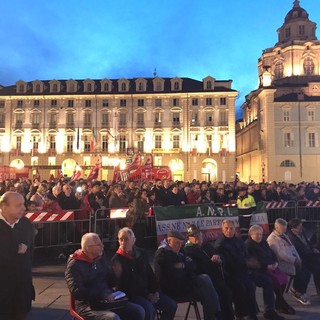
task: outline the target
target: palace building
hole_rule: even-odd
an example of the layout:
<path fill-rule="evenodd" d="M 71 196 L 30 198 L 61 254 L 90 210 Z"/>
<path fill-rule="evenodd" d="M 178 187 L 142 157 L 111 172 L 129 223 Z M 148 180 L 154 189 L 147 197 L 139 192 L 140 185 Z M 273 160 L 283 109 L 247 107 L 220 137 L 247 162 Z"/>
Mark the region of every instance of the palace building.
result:
<path fill-rule="evenodd" d="M 29 82 L 19 81 L 13 86 L 0 86 L 0 166 L 9 166 L 18 169 L 27 168 L 31 179 L 38 170 L 42 179 L 48 179 L 52 175 L 56 177 L 61 172 L 66 176 L 70 177 L 75 169 L 76 164 L 81 167 L 83 179 L 87 177 L 98 156 L 102 156 L 102 168 L 99 178 L 107 180 L 112 178 L 114 167 L 120 162 L 123 168 L 128 158 L 140 152 L 145 159 L 152 152 L 155 166 L 169 166 L 173 174 L 173 180 L 216 180 L 231 181 L 235 175 L 235 102 L 238 92 L 231 88 L 232 80 L 217 80 L 209 76 L 200 81 L 188 78 L 163 78 L 155 76 L 154 78 L 79 80 L 37 80 Z"/>
<path fill-rule="evenodd" d="M 281 181 L 292 182 L 320 180 L 320 154 L 319 141 L 320 119 L 320 42 L 316 36 L 316 23 L 310 21 L 307 11 L 300 6 L 300 1 L 295 0 L 291 10 L 287 13 L 283 25 L 277 30 L 278 36 L 278 42 L 272 47 L 264 50 L 258 62 L 259 88 L 246 95 L 246 101 L 242 106 L 243 120 L 237 123 L 236 146 L 237 171 L 241 181 Z"/>

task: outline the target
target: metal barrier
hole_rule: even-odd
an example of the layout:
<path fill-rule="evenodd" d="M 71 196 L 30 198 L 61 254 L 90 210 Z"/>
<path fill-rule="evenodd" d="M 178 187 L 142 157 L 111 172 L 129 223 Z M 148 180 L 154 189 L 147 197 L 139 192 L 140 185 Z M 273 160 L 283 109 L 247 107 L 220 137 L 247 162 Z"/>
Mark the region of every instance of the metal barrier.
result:
<path fill-rule="evenodd" d="M 31 221 L 35 229 L 34 249 L 35 248 L 64 247 L 70 245 L 80 245 L 82 235 L 87 232 L 91 232 L 91 210 L 75 210 L 71 211 L 63 211 L 58 213 L 46 212 L 30 212 L 26 213 L 26 217 Z"/>

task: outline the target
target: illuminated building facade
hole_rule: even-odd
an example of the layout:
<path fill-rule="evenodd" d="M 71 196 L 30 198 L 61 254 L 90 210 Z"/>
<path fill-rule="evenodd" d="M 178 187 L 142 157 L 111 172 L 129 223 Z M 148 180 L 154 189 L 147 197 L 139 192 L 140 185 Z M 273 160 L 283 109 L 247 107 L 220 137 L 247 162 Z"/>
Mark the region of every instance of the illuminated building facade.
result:
<path fill-rule="evenodd" d="M 71 176 L 77 163 L 82 169 L 82 178 L 87 177 L 98 156 L 102 156 L 102 168 L 99 178 L 107 180 L 112 178 L 114 166 L 120 163 L 124 168 L 127 157 L 140 152 L 145 159 L 147 154 L 154 154 L 154 166 L 171 166 L 174 180 L 190 181 L 194 178 L 201 180 L 229 180 L 234 178 L 235 172 L 235 102 L 238 92 L 231 88 L 232 80 L 217 80 L 209 76 L 200 81 L 188 78 L 152 78 L 84 80 L 53 80 L 45 81 L 37 80 L 30 82 L 18 81 L 14 86 L 0 87 L 0 131 L 1 165 L 30 168 L 30 178 L 38 168 L 42 179 L 47 179 L 52 175 L 56 177 L 60 169 L 65 176 Z"/>
<path fill-rule="evenodd" d="M 258 62 L 259 88 L 246 96 L 246 102 L 242 105 L 243 115 L 243 120 L 237 124 L 237 132 L 236 136 L 237 146 L 237 171 L 242 181 L 284 181 L 291 182 L 320 180 L 320 156 L 319 141 L 320 119 L 320 42 L 316 36 L 316 24 L 310 20 L 307 11 L 300 7 L 300 2 L 296 0 L 285 18 L 284 24 L 278 29 L 278 41 L 274 47 L 264 50 Z"/>

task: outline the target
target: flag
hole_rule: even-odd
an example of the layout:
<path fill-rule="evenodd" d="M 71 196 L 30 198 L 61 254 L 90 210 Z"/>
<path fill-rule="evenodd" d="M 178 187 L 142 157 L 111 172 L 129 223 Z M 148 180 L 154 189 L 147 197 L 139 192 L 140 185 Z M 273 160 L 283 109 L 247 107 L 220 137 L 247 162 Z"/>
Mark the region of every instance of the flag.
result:
<path fill-rule="evenodd" d="M 80 148 L 80 130 L 78 126 L 77 130 L 76 143 L 76 147 L 78 151 Z"/>
<path fill-rule="evenodd" d="M 222 157 L 226 157 L 226 148 L 222 148 L 221 151 L 221 155 Z"/>
<path fill-rule="evenodd" d="M 111 180 L 114 182 L 119 182 L 121 180 L 120 177 L 120 162 L 118 165 L 114 167 L 113 179 Z"/>
<path fill-rule="evenodd" d="M 81 170 L 80 166 L 76 163 L 75 169 L 73 175 L 71 177 L 70 181 L 74 181 L 79 179 L 81 176 Z"/>
<path fill-rule="evenodd" d="M 51 182 L 55 182 L 55 178 L 53 174 L 51 174 L 49 180 Z"/>
<path fill-rule="evenodd" d="M 36 169 L 35 179 L 38 179 L 36 180 L 41 181 L 40 175 L 38 167 Z"/>
<path fill-rule="evenodd" d="M 87 177 L 87 181 L 90 181 L 98 178 L 99 171 L 102 167 L 102 161 L 101 156 L 98 156 L 98 158 L 95 165 L 93 167 L 90 172 L 89 176 Z"/>
<path fill-rule="evenodd" d="M 135 170 L 136 170 L 141 167 L 141 161 L 142 159 L 140 151 L 135 157 L 132 163 L 128 164 L 127 165 L 125 170 L 123 171 L 127 172 L 127 171 L 129 172 Z"/>
<path fill-rule="evenodd" d="M 95 131 L 94 127 L 93 129 L 92 127 L 92 135 L 90 143 L 90 152 L 94 152 L 95 146 L 97 143 L 97 137 Z"/>
<path fill-rule="evenodd" d="M 142 176 L 143 176 L 147 179 L 149 178 L 152 173 L 153 165 L 153 156 L 154 155 L 150 154 L 149 155 L 147 158 L 145 163 L 142 168 Z"/>

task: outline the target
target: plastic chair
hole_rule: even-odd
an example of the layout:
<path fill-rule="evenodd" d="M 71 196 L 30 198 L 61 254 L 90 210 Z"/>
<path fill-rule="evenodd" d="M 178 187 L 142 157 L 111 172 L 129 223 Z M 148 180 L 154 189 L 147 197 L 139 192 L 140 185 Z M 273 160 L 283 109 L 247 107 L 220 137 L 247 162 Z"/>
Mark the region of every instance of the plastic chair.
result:
<path fill-rule="evenodd" d="M 73 320 L 86 320 L 78 314 L 75 310 L 74 305 L 74 300 L 71 294 L 70 296 L 70 307 L 69 312 L 70 314 L 73 318 Z"/>

